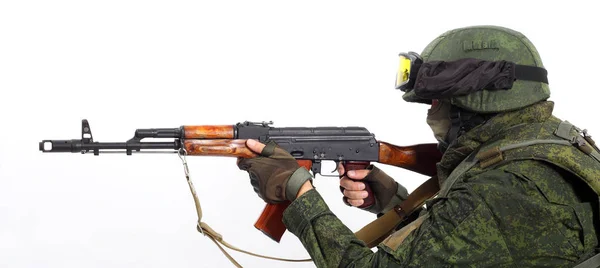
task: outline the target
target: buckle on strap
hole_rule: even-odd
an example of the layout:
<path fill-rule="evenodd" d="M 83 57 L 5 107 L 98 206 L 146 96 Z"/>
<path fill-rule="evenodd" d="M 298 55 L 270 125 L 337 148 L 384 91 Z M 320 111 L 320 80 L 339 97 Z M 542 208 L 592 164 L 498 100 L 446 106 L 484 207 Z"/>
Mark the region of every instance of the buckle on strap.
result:
<path fill-rule="evenodd" d="M 600 162 L 600 153 L 597 147 L 595 147 L 595 143 L 591 136 L 586 129 L 581 129 L 575 126 L 566 120 L 561 122 L 553 134 L 568 141 L 573 145 L 586 154 L 591 156 Z M 572 134 L 572 130 L 575 130 L 576 134 Z"/>

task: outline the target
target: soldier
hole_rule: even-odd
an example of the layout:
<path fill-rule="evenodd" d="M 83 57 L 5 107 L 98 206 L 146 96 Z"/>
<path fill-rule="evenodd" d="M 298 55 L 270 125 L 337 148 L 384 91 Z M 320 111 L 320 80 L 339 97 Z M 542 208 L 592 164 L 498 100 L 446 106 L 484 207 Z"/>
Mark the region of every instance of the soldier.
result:
<path fill-rule="evenodd" d="M 492 267 L 526 267 L 537 266 L 572 267 L 585 261 L 594 262 L 597 248 L 598 204 L 600 189 L 600 152 L 587 132 L 552 115 L 553 102 L 548 100 L 550 92 L 545 69 L 535 47 L 523 34 L 510 29 L 493 26 L 478 26 L 455 29 L 444 33 L 429 44 L 420 55 L 412 52 L 399 54 L 401 61 L 396 87 L 404 92 L 403 100 L 431 105 L 426 119 L 444 155 L 437 165 L 437 174 L 441 189 L 438 195 L 429 202 L 418 218 L 386 238 L 375 253 L 355 236 L 329 209 L 319 194 L 312 186 L 312 177 L 304 168 L 300 168 L 292 156 L 272 143 L 265 145 L 249 139 L 247 145 L 262 156 L 238 161 L 240 169 L 248 171 L 255 190 L 266 202 L 293 201 L 284 214 L 284 222 L 288 229 L 299 238 L 318 267 L 436 267 L 459 266 Z M 376 203 L 363 209 L 377 214 L 385 212 L 406 198 L 406 189 L 374 165 L 365 170 L 345 172 L 342 167 L 338 170 L 343 176 L 340 183 L 347 204 L 360 207 L 367 194 L 364 183 L 371 184 Z"/>

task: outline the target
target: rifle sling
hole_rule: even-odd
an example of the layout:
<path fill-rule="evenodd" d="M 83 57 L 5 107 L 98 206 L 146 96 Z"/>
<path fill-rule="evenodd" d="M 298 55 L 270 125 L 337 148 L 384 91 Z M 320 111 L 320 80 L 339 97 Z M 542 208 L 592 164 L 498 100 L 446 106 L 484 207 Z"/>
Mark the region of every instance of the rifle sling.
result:
<path fill-rule="evenodd" d="M 410 194 L 403 202 L 372 222 L 368 224 L 357 232 L 355 234 L 359 239 L 366 243 L 369 248 L 375 247 L 395 230 L 396 226 L 419 207 L 423 205 L 426 200 L 433 196 L 438 192 L 439 188 L 437 177 L 434 176 L 421 185 Z M 274 260 L 292 262 L 307 262 L 313 259 L 289 259 L 274 257 L 253 253 L 236 247 L 228 243 L 224 240 L 222 235 L 218 233 L 204 222 L 202 222 L 202 211 L 199 199 L 189 175 L 186 162 L 184 159 L 184 167 L 189 188 L 193 197 L 198 217 L 197 226 L 198 231 L 211 239 L 228 259 L 237 267 L 242 267 L 222 246 L 239 252 L 258 257 Z"/>
<path fill-rule="evenodd" d="M 412 193 L 408 195 L 407 199 L 402 202 L 355 233 L 358 239 L 362 240 L 370 249 L 376 246 L 381 242 L 395 230 L 399 223 L 425 203 L 425 201 L 437 194 L 439 187 L 437 176 L 434 176 L 429 179 L 418 187 Z"/>
<path fill-rule="evenodd" d="M 310 259 L 300 259 L 302 260 L 280 258 L 257 254 L 255 253 L 240 249 L 228 243 L 224 240 L 222 235 L 218 233 L 204 222 L 202 222 L 202 211 L 199 199 L 197 193 L 189 175 L 189 171 L 187 166 L 187 162 L 183 156 L 182 159 L 184 166 L 185 175 L 190 191 L 192 195 L 197 213 L 198 218 L 197 225 L 197 231 L 203 234 L 211 239 L 218 247 L 227 258 L 237 267 L 243 267 L 221 246 L 224 246 L 232 250 L 258 257 L 274 260 L 293 262 L 307 262 L 312 260 Z"/>

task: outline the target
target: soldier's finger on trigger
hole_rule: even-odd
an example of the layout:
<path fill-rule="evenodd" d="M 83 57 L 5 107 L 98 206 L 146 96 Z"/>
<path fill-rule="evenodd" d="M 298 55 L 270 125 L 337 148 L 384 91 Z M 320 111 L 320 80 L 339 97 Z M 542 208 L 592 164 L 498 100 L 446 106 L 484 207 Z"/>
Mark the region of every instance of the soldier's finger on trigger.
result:
<path fill-rule="evenodd" d="M 338 169 L 337 169 L 339 174 L 342 175 L 340 174 L 344 174 L 344 169 L 342 164 L 340 164 L 342 163 L 338 164 Z"/>

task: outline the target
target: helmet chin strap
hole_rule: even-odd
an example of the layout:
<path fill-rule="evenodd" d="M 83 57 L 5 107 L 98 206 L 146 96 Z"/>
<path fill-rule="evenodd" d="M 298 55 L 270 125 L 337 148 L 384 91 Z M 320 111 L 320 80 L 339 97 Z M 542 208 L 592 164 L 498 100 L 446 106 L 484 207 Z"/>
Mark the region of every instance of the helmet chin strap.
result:
<path fill-rule="evenodd" d="M 462 135 L 475 127 L 484 123 L 491 118 L 497 114 L 482 114 L 465 110 L 459 107 L 452 105 L 450 109 L 450 117 L 451 123 L 450 128 L 445 137 L 443 141 L 438 141 L 438 147 L 441 152 L 445 152 L 450 145 L 451 145 Z"/>
<path fill-rule="evenodd" d="M 438 145 L 437 147 L 440 152 L 444 153 L 447 149 L 449 145 L 445 140 L 438 140 Z"/>

